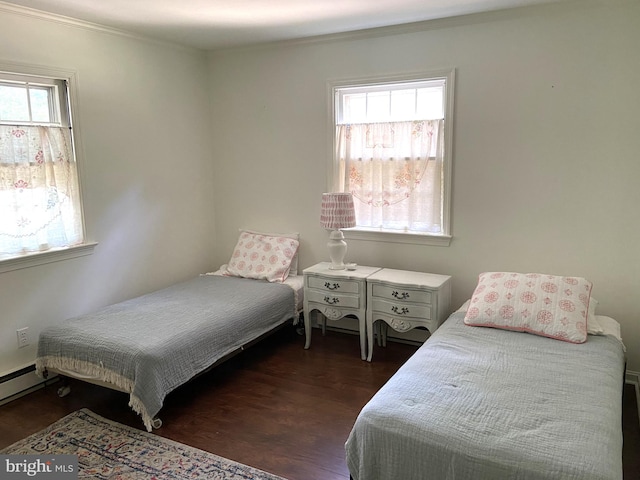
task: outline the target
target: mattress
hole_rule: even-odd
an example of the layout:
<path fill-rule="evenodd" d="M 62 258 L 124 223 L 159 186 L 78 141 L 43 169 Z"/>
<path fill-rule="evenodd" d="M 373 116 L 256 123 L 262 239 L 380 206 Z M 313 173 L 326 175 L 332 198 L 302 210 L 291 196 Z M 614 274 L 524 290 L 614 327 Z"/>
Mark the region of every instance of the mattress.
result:
<path fill-rule="evenodd" d="M 303 309 L 304 275 L 290 275 L 281 283 L 288 286 L 294 290 L 295 300 L 296 309 L 297 313 L 301 312 Z M 219 269 L 214 272 L 210 272 L 203 275 L 209 275 L 224 276 L 221 269 Z M 297 322 L 297 314 L 296 316 L 296 324 Z"/>
<path fill-rule="evenodd" d="M 615 335 L 590 336 L 585 344 L 574 344 L 524 333 L 463 325 L 464 311 L 452 315 L 361 410 L 345 445 L 348 468 L 354 480 L 410 479 L 539 480 L 543 479 L 594 480 L 620 480 L 622 476 L 621 400 L 624 372 L 624 347 Z"/>
<path fill-rule="evenodd" d="M 233 351 L 269 332 L 289 319 L 297 317 L 296 291 L 287 285 L 233 277 L 207 276 L 203 275 L 149 294 L 106 307 L 96 312 L 71 319 L 42 331 L 39 338 L 35 372 L 41 375 L 47 370 L 74 372 L 76 377 L 97 380 L 130 394 L 129 405 L 140 414 L 147 429 L 151 431 L 153 419 L 160 410 L 167 394 Z"/>

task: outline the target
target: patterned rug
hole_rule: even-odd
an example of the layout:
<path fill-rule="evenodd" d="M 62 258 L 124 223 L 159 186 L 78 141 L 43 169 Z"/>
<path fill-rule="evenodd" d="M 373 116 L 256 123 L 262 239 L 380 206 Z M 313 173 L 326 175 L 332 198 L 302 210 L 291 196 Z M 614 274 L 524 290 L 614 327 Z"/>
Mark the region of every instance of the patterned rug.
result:
<path fill-rule="evenodd" d="M 78 456 L 80 479 L 141 480 L 145 479 L 164 480 L 208 479 L 215 480 L 284 480 L 283 478 L 265 472 L 162 437 L 110 421 L 86 409 L 82 409 L 63 418 L 45 429 L 11 445 L 0 452 L 0 454 L 38 455 L 49 454 Z"/>

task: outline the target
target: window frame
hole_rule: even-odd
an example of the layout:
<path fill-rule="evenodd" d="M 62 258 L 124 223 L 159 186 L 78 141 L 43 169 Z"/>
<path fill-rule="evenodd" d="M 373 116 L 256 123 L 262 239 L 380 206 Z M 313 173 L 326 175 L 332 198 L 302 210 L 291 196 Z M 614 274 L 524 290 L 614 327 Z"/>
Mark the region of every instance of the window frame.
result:
<path fill-rule="evenodd" d="M 60 123 L 68 125 L 71 129 L 72 146 L 78 171 L 80 203 L 80 212 L 84 237 L 84 243 L 70 247 L 54 248 L 41 252 L 35 252 L 18 255 L 0 260 L 0 273 L 1 273 L 93 254 L 97 242 L 89 240 L 84 213 L 84 202 L 83 187 L 85 183 L 82 165 L 83 154 L 78 107 L 78 80 L 76 71 L 60 68 L 11 62 L 0 60 L 0 75 L 16 78 L 23 80 L 31 78 L 36 79 L 33 83 L 38 83 L 37 79 L 49 79 L 66 83 L 67 106 L 59 105 Z M 24 124 L 38 124 L 37 121 Z"/>
<path fill-rule="evenodd" d="M 403 74 L 367 76 L 331 80 L 327 82 L 328 112 L 328 133 L 330 137 L 327 143 L 330 149 L 328 153 L 328 178 L 327 191 L 339 191 L 339 162 L 335 155 L 336 149 L 337 102 L 337 90 L 345 88 L 355 88 L 359 87 L 393 85 L 409 82 L 436 80 L 440 79 L 444 80 L 444 103 L 443 107 L 445 127 L 444 131 L 445 153 L 443 163 L 443 179 L 442 226 L 443 230 L 441 234 L 414 232 L 399 232 L 386 230 L 358 227 L 342 230 L 347 239 L 441 246 L 449 246 L 452 238 L 451 225 L 451 203 L 452 175 L 455 72 L 454 68 L 439 69 Z"/>

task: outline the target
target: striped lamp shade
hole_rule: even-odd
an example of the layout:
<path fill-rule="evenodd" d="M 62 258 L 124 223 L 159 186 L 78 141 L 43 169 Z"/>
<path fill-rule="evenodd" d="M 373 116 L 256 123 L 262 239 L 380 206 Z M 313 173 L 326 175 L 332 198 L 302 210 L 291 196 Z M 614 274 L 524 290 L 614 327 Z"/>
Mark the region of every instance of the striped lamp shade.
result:
<path fill-rule="evenodd" d="M 355 213 L 353 198 L 350 193 L 322 193 L 321 216 L 320 221 L 323 228 L 337 230 L 343 228 L 350 228 L 356 226 Z"/>

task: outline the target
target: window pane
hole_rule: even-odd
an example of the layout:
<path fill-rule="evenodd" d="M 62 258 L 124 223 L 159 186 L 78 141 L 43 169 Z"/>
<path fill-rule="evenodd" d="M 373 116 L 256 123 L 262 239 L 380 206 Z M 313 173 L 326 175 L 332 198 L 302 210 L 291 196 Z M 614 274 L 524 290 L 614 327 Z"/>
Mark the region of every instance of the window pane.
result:
<path fill-rule="evenodd" d="M 367 119 L 369 122 L 382 121 L 389 119 L 390 107 L 390 91 L 384 91 L 382 92 L 372 92 L 367 95 Z"/>
<path fill-rule="evenodd" d="M 391 117 L 395 120 L 408 120 L 416 118 L 416 102 L 415 104 L 416 93 L 416 89 L 409 89 L 405 90 L 397 90 L 391 91 Z"/>
<path fill-rule="evenodd" d="M 0 85 L 0 119 L 4 121 L 30 121 L 26 88 L 19 86 Z"/>
<path fill-rule="evenodd" d="M 48 123 L 52 121 L 50 117 L 50 89 L 46 88 L 30 87 L 29 91 L 30 95 L 32 115 L 32 121 L 39 122 Z"/>
<path fill-rule="evenodd" d="M 343 122 L 348 123 L 358 123 L 366 121 L 366 94 L 362 93 L 358 94 L 347 94 L 343 96 Z"/>
<path fill-rule="evenodd" d="M 439 119 L 444 118 L 443 103 L 443 87 L 432 87 L 430 88 L 423 88 L 418 90 L 417 103 L 417 108 L 418 114 L 421 119 Z"/>

